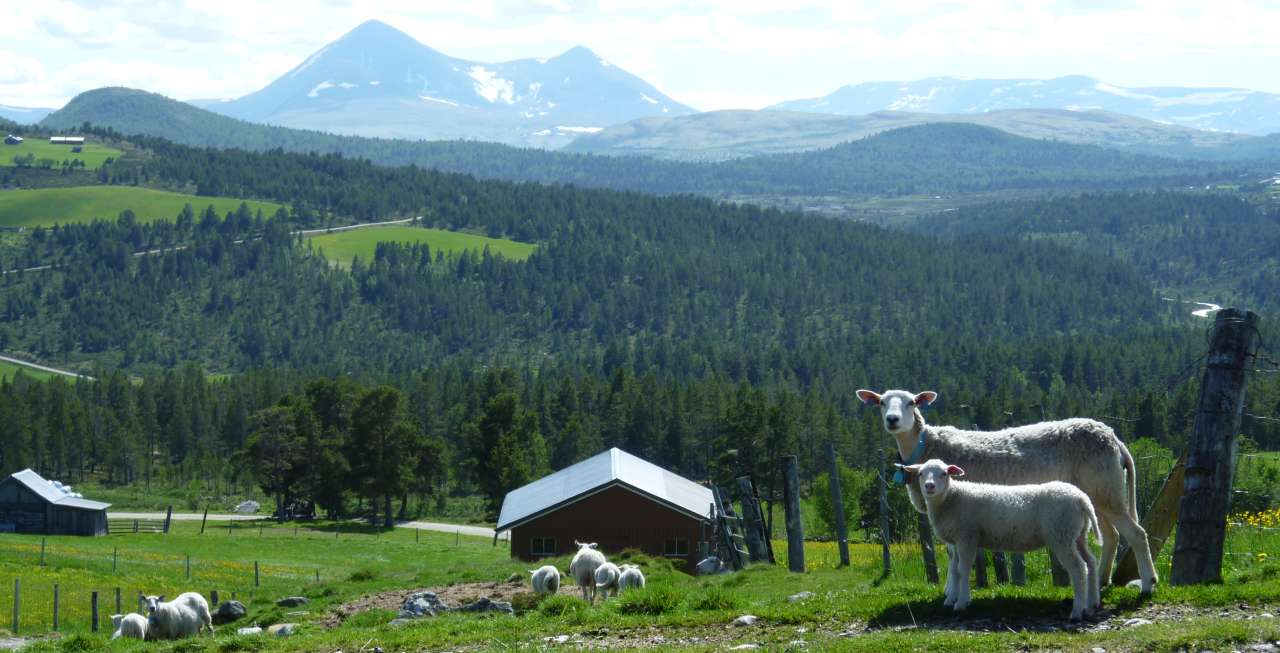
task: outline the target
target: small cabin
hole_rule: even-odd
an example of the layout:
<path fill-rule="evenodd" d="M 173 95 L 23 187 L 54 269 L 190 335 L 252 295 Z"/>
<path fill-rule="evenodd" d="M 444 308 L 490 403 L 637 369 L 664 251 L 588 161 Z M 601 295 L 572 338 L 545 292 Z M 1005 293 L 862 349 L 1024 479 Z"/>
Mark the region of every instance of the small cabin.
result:
<path fill-rule="evenodd" d="M 16 145 L 21 144 L 24 140 L 22 137 L 11 134 L 8 134 L 5 139 L 5 144 L 12 145 Z"/>
<path fill-rule="evenodd" d="M 60 482 L 46 480 L 30 468 L 0 480 L 0 532 L 54 535 L 107 535 L 107 509 L 110 504 L 88 500 Z"/>
<path fill-rule="evenodd" d="M 710 489 L 617 448 L 613 448 L 507 493 L 495 531 L 510 531 L 511 555 L 526 562 L 576 552 L 574 541 L 596 542 L 605 553 L 615 553 L 630 547 L 651 555 L 671 559 L 677 568 L 692 574 L 696 570 L 698 546 L 713 498 Z"/>
<path fill-rule="evenodd" d="M 56 145 L 84 145 L 85 141 L 85 138 L 81 136 L 51 136 L 49 142 Z"/>

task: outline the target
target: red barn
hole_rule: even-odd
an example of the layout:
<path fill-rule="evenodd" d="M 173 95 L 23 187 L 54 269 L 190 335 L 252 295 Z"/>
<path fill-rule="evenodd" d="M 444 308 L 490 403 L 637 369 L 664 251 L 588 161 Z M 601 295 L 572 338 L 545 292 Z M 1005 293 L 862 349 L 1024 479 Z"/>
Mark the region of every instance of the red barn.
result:
<path fill-rule="evenodd" d="M 635 548 L 654 556 L 670 558 L 689 573 L 694 573 L 699 539 L 713 500 L 711 490 L 619 449 L 613 448 L 508 493 L 504 500 L 496 529 L 499 533 L 510 530 L 511 556 L 528 561 L 571 553 L 576 550 L 574 540 L 596 542 L 605 552 L 617 552 L 625 548 Z"/>

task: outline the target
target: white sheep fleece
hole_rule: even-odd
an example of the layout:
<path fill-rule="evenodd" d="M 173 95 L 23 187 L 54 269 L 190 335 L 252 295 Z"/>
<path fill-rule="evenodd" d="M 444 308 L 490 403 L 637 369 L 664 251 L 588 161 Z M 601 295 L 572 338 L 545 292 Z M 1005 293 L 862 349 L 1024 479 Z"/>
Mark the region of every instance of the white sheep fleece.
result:
<path fill-rule="evenodd" d="M 555 566 L 549 565 L 545 565 L 535 570 L 530 570 L 532 586 L 535 594 L 557 594 L 560 584 L 560 572 Z"/>
<path fill-rule="evenodd" d="M 173 601 L 163 602 L 164 596 L 147 596 L 146 601 L 149 615 L 147 633 L 149 639 L 178 639 L 198 635 L 204 627 L 208 629 L 211 636 L 214 632 L 207 601 L 197 592 L 187 592 L 178 596 Z"/>
<path fill-rule="evenodd" d="M 125 615 L 116 614 L 111 616 L 114 631 L 110 639 L 114 640 L 122 637 L 146 640 L 148 622 L 145 616 L 135 613 L 130 613 Z"/>
<path fill-rule="evenodd" d="M 574 541 L 580 547 L 571 562 L 569 571 L 575 582 L 582 590 L 584 600 L 593 603 L 596 594 L 595 575 L 596 569 L 607 562 L 603 553 L 597 550 L 597 544 Z"/>
<path fill-rule="evenodd" d="M 971 481 L 1004 485 L 1031 484 L 1058 480 L 1072 484 L 1088 495 L 1098 515 L 1102 544 L 1100 575 L 1102 584 L 1108 584 L 1120 534 L 1135 552 L 1143 591 L 1150 594 L 1158 580 L 1145 531 L 1139 523 L 1136 502 L 1136 471 L 1128 449 L 1109 426 L 1095 420 L 1080 418 L 1046 422 L 991 431 L 975 431 L 927 424 L 919 408 L 936 400 L 937 392 L 912 393 L 904 390 L 889 390 L 881 395 L 869 390 L 858 390 L 856 395 L 866 403 L 880 406 L 884 426 L 895 438 L 900 456 L 907 461 L 923 435 L 924 450 L 914 462 L 937 458 L 962 467 Z M 918 511 L 925 512 L 919 489 L 908 483 L 910 501 Z"/>
<path fill-rule="evenodd" d="M 1073 485 L 1058 481 L 1029 485 L 998 485 L 955 480 L 966 473 L 961 468 L 933 458 L 925 463 L 905 467 L 923 497 L 931 525 L 939 538 L 955 549 L 955 555 L 950 558 L 945 604 L 963 611 L 970 603 L 969 574 L 979 548 L 1023 552 L 1047 546 L 1069 572 L 1074 590 L 1074 599 L 1070 619 L 1080 620 L 1100 604 L 1097 563 L 1088 548 L 1087 537 L 1090 530 L 1097 532 L 1097 518 L 1087 495 Z"/>
<path fill-rule="evenodd" d="M 625 591 L 636 588 L 643 588 L 646 582 L 643 573 L 637 565 L 631 564 L 623 564 L 621 570 L 621 575 L 618 582 L 619 592 Z"/>
<path fill-rule="evenodd" d="M 612 596 L 617 596 L 619 589 L 619 580 L 622 573 L 618 566 L 610 562 L 606 562 L 595 569 L 594 578 L 597 592 L 602 593 L 602 597 L 606 599 Z"/>

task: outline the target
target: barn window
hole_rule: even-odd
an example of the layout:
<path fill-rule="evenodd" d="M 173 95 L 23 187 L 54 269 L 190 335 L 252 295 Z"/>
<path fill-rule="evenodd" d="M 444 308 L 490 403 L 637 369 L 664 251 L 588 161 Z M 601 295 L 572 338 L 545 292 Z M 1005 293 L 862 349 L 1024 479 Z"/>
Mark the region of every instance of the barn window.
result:
<path fill-rule="evenodd" d="M 530 554 L 536 556 L 552 556 L 556 555 L 556 542 L 555 538 L 547 537 L 535 537 L 531 539 Z"/>
<path fill-rule="evenodd" d="M 665 541 L 664 556 L 676 556 L 683 557 L 689 555 L 689 543 L 687 539 L 668 539 Z"/>

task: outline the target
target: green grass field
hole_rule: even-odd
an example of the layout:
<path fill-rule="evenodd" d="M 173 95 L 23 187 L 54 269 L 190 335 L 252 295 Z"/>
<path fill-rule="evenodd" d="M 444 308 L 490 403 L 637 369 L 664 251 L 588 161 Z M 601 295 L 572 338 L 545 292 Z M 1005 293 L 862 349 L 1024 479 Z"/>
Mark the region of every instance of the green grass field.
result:
<path fill-rule="evenodd" d="M 253 211 L 261 210 L 268 215 L 275 212 L 280 206 L 276 203 L 220 197 L 206 197 L 127 186 L 87 186 L 83 187 L 18 190 L 0 192 L 0 226 L 7 227 L 51 226 L 56 223 L 87 222 L 96 218 L 115 219 L 124 209 L 131 209 L 141 221 L 175 218 L 188 203 L 198 213 L 211 204 L 220 215 L 236 210 L 243 201 Z"/>
<path fill-rule="evenodd" d="M 525 261 L 537 247 L 533 244 L 460 232 L 408 226 L 387 226 L 351 230 L 312 236 L 308 240 L 317 251 L 322 251 L 326 259 L 342 267 L 348 267 L 357 255 L 364 261 L 372 261 L 378 242 L 393 242 L 405 244 L 426 243 L 433 251 L 442 251 L 449 255 L 469 250 L 481 251 L 487 246 L 494 255 L 500 254 L 508 260 Z"/>
<path fill-rule="evenodd" d="M 47 158 L 55 161 L 54 167 L 61 167 L 62 161 L 79 159 L 85 163 L 86 168 L 92 170 L 101 167 L 108 157 L 119 157 L 124 153 L 120 150 L 89 141 L 83 147 L 81 152 L 77 153 L 72 152 L 72 146 L 50 144 L 47 138 L 30 137 L 20 144 L 0 146 L 0 166 L 15 166 L 14 157 L 32 154 L 38 159 Z"/>
<path fill-rule="evenodd" d="M 807 573 L 789 574 L 783 565 L 758 565 L 743 573 L 698 579 L 671 570 L 667 562 L 636 555 L 649 581 L 647 588 L 588 607 L 572 586 L 562 587 L 560 596 L 540 600 L 504 580 L 514 574 L 526 586 L 528 564 L 510 560 L 505 544 L 494 547 L 489 539 L 401 529 L 385 532 L 347 525 L 335 537 L 334 524 L 312 524 L 313 531 L 269 527 L 260 534 L 254 525 L 214 523 L 201 535 L 199 522 L 178 522 L 169 535 L 119 535 L 96 538 L 48 537 L 44 567 L 39 564 L 41 537 L 0 534 L 0 626 L 9 626 L 15 577 L 21 579 L 22 601 L 19 635 L 41 635 L 51 630 L 52 585 L 60 584 L 61 638 L 39 638 L 27 651 L 334 651 L 479 650 L 542 649 L 556 636 L 595 647 L 634 649 L 722 650 L 748 642 L 772 650 L 795 649 L 799 640 L 815 650 L 1090 650 L 1224 650 L 1280 639 L 1280 620 L 1258 616 L 1280 606 L 1280 534 L 1239 526 L 1229 530 L 1225 582 L 1220 585 L 1158 588 L 1154 599 L 1145 602 L 1132 588 L 1106 589 L 1103 602 L 1115 615 L 1104 624 L 1079 631 L 1066 626 L 1070 589 L 1050 586 L 1044 554 L 1028 555 L 1028 585 L 975 589 L 973 606 L 959 618 L 941 605 L 941 587 L 925 584 L 917 545 L 892 546 L 893 570 L 883 577 L 878 545 L 853 544 L 850 567 L 839 568 L 834 543 L 807 543 Z M 115 587 L 121 587 L 127 611 L 138 592 L 218 591 L 224 599 L 234 591 L 249 607 L 248 617 L 220 628 L 216 637 L 171 644 L 106 641 L 108 633 L 88 633 L 90 592 L 98 590 L 104 615 L 113 612 Z M 515 616 L 448 614 L 391 627 L 396 599 L 340 620 L 332 616 L 338 606 L 370 595 L 423 588 L 514 593 Z M 288 638 L 236 636 L 235 627 L 283 621 L 300 623 L 299 634 Z M 276 608 L 275 599 L 299 593 L 312 599 L 305 608 Z M 730 629 L 727 624 L 743 613 L 760 617 L 758 626 Z M 1158 567 L 1168 578 L 1169 552 L 1166 548 Z M 784 542 L 774 544 L 779 561 L 787 559 Z M 254 588 L 254 560 L 258 561 L 262 584 Z M 566 570 L 568 557 L 546 561 Z M 1143 625 L 1124 625 L 1134 617 L 1151 620 Z M 793 601 L 788 598 L 806 590 L 814 596 Z M 186 579 L 186 557 L 191 556 L 191 580 Z M 112 570 L 114 549 L 120 551 L 116 571 Z"/>
<path fill-rule="evenodd" d="M 43 380 L 51 378 L 56 375 L 52 373 L 4 361 L 0 361 L 0 380 L 11 380 L 19 370 L 32 379 Z"/>

